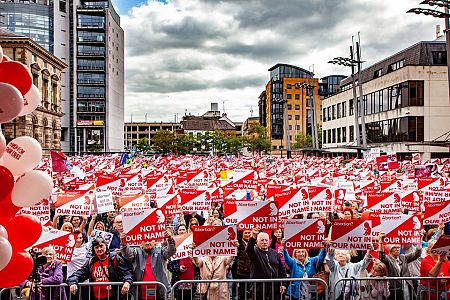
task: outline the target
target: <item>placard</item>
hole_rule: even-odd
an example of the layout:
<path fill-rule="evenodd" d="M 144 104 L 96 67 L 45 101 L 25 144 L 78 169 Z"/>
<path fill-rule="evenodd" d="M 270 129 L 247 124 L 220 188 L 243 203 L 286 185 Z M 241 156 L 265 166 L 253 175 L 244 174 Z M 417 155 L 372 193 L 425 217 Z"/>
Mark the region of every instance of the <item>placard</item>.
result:
<path fill-rule="evenodd" d="M 397 193 L 387 192 L 383 192 L 373 193 L 374 192 L 367 194 L 367 206 L 364 208 L 376 213 L 388 214 L 401 213 L 401 196 Z"/>
<path fill-rule="evenodd" d="M 126 242 L 129 244 L 138 245 L 144 241 L 159 240 L 163 240 L 166 227 L 165 217 L 162 211 L 158 209 L 144 209 L 140 211 L 125 211 L 122 213 L 123 219 L 123 229 L 126 234 Z"/>
<path fill-rule="evenodd" d="M 96 203 L 96 207 L 98 214 L 110 212 L 115 211 L 114 204 L 111 191 L 107 190 L 108 191 L 100 191 L 96 192 L 95 203 Z"/>
<path fill-rule="evenodd" d="M 331 237 L 331 241 L 332 239 L 331 247 L 337 249 L 360 250 L 367 250 L 371 248 L 372 242 L 372 226 L 370 220 L 336 220 L 332 222 Z"/>
<path fill-rule="evenodd" d="M 406 244 L 408 245 L 421 243 L 422 237 L 422 226 L 419 215 L 415 214 L 407 215 L 402 214 L 398 215 L 380 215 L 381 224 L 380 227 L 381 232 L 386 233 L 382 241 L 386 244 Z"/>
<path fill-rule="evenodd" d="M 71 261 L 76 241 L 76 235 L 72 233 L 55 229 L 50 229 L 44 226 L 41 235 L 37 241 L 33 244 L 31 248 L 35 251 L 39 251 L 40 252 L 43 248 L 52 246 L 55 251 L 57 259 L 63 262 L 69 262 Z"/>
<path fill-rule="evenodd" d="M 193 257 L 208 256 L 237 256 L 237 246 L 236 248 L 237 234 L 236 227 L 232 225 L 227 226 L 192 226 L 193 236 L 193 241 L 196 246 L 193 250 Z"/>
<path fill-rule="evenodd" d="M 292 188 L 292 189 L 275 193 L 273 198 L 277 202 L 279 209 L 278 213 L 280 219 L 285 219 L 289 218 L 289 216 L 302 213 L 309 212 L 310 206 L 309 197 L 307 188 Z"/>
<path fill-rule="evenodd" d="M 332 190 L 330 188 L 321 186 L 308 186 L 308 192 L 310 201 L 310 205 L 309 212 L 332 212 L 334 203 L 333 194 Z"/>
<path fill-rule="evenodd" d="M 439 254 L 447 253 L 447 256 L 450 252 L 450 235 L 441 235 L 431 249 L 428 250 L 430 254 L 434 254 L 441 255 Z"/>
<path fill-rule="evenodd" d="M 284 238 L 286 239 L 285 246 L 291 253 L 293 249 L 299 248 L 314 249 L 319 249 L 323 248 L 323 241 L 325 237 L 326 231 L 326 219 L 290 219 L 285 221 L 284 228 Z"/>
<path fill-rule="evenodd" d="M 57 194 L 57 201 L 55 204 L 55 214 L 60 215 L 85 216 L 90 215 L 91 211 L 91 204 L 94 197 L 94 191 L 84 192 L 77 191 L 75 192 L 66 192 Z"/>
<path fill-rule="evenodd" d="M 278 209 L 277 205 L 275 201 L 235 201 L 236 205 L 236 212 L 232 213 L 232 215 L 229 215 L 230 211 L 225 211 L 225 218 L 230 221 L 234 224 L 238 224 L 238 230 L 250 230 L 256 227 L 262 230 L 266 230 L 271 229 L 273 230 L 278 228 Z"/>
<path fill-rule="evenodd" d="M 190 233 L 184 233 L 186 234 L 172 236 L 175 241 L 176 247 L 176 253 L 172 256 L 172 260 L 176 260 L 189 257 L 190 252 L 192 251 L 191 246 L 193 242 L 193 235 Z"/>
<path fill-rule="evenodd" d="M 450 199 L 447 199 L 441 202 L 424 202 L 425 210 L 423 224 L 426 225 L 438 224 L 442 223 L 446 223 L 450 221 Z"/>

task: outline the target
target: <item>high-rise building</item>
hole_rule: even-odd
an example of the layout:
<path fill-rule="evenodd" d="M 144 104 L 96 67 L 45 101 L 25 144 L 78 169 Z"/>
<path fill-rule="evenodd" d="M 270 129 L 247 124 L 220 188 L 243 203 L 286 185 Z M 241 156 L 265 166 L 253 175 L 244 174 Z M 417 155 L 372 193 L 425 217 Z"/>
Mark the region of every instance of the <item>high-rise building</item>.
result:
<path fill-rule="evenodd" d="M 120 18 L 114 9 L 110 0 L 75 0 L 71 1 L 59 0 L 37 0 L 33 1 L 13 0 L 0 0 L 0 25 L 10 31 L 19 33 L 30 37 L 52 52 L 70 66 L 61 75 L 61 92 L 63 117 L 61 123 L 62 140 L 61 145 L 63 150 L 73 152 L 100 151 L 119 151 L 123 150 L 124 98 L 124 33 L 120 25 Z"/>
<path fill-rule="evenodd" d="M 286 149 L 287 140 L 291 144 L 295 142 L 295 136 L 301 134 L 307 134 L 312 135 L 313 125 L 312 114 L 313 100 L 316 110 L 317 122 L 317 126 L 320 126 L 321 100 L 319 93 L 319 82 L 317 78 L 313 78 L 314 74 L 311 72 L 295 66 L 286 64 L 277 64 L 270 68 L 270 79 L 266 86 L 266 88 L 259 97 L 260 124 L 266 127 L 271 141 L 273 150 Z M 284 106 L 286 102 L 287 108 L 289 132 L 289 137 L 286 138 L 284 126 Z"/>

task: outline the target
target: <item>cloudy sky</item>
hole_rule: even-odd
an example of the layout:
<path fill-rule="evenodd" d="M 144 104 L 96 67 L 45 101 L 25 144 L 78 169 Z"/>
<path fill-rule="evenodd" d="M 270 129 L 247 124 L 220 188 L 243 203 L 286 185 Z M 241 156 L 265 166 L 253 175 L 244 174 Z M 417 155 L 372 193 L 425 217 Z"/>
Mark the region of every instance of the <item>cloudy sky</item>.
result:
<path fill-rule="evenodd" d="M 129 122 L 131 113 L 134 121 L 144 121 L 146 113 L 148 121 L 174 121 L 176 113 L 179 121 L 186 112 L 199 116 L 210 109 L 210 102 L 218 102 L 221 111 L 225 110 L 231 120 L 237 122 L 258 114 L 258 98 L 269 79 L 268 69 L 277 63 L 286 63 L 313 70 L 318 78 L 333 74 L 349 75 L 349 68 L 332 65 L 326 62 L 337 56 L 348 56 L 353 36 L 361 35 L 362 57 L 367 67 L 419 41 L 435 39 L 435 26 L 440 25 L 443 30 L 443 21 L 429 16 L 406 14 L 408 8 L 419 7 L 420 0 L 207 0 L 168 0 L 164 1 L 112 0 L 121 16 L 121 24 L 125 32 L 125 120 Z"/>

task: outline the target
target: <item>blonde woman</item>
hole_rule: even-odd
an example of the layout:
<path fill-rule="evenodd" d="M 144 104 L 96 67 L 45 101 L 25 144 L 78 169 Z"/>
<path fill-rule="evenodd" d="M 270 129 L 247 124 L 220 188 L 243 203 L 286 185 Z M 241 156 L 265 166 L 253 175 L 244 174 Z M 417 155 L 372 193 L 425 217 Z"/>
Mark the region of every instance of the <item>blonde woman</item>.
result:
<path fill-rule="evenodd" d="M 370 299 L 379 300 L 383 300 L 387 299 L 390 295 L 389 288 L 389 280 L 369 280 L 370 290 Z M 386 277 L 388 272 L 386 265 L 377 259 L 375 261 L 369 274 L 369 277 Z"/>

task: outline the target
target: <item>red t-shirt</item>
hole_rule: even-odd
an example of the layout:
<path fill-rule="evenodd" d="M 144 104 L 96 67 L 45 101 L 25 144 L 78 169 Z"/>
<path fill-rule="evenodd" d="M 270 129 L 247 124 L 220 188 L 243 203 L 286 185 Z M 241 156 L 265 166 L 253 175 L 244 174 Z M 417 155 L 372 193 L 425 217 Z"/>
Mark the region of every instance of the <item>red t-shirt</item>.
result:
<path fill-rule="evenodd" d="M 141 299 L 150 300 L 156 299 L 156 285 L 142 285 L 141 288 Z M 147 282 L 156 281 L 153 272 L 152 268 L 151 259 L 152 255 L 150 253 L 147 257 L 145 268 L 143 276 L 142 281 Z"/>
<path fill-rule="evenodd" d="M 179 275 L 179 279 L 182 280 L 194 280 L 195 278 L 195 267 L 191 259 L 189 258 L 181 258 L 179 264 L 180 262 L 180 268 L 183 264 L 186 268 L 186 271 L 182 272 L 180 270 Z"/>
<path fill-rule="evenodd" d="M 432 270 L 436 263 L 433 258 L 428 254 L 422 261 L 420 267 L 420 277 L 429 277 L 429 272 Z M 425 286 L 430 288 L 439 290 L 444 291 L 448 285 L 445 280 L 421 280 L 421 283 Z M 439 277 L 450 276 L 450 262 L 446 259 L 443 263 L 440 270 L 439 274 L 436 276 Z"/>
<path fill-rule="evenodd" d="M 92 276 L 93 282 L 109 282 L 108 276 L 109 258 L 109 257 L 103 261 L 96 261 L 93 265 L 92 272 Z M 111 290 L 109 286 L 106 285 L 96 286 L 94 284 L 93 289 L 94 293 L 94 297 L 97 298 L 103 299 L 108 298 L 112 296 L 112 288 Z"/>

